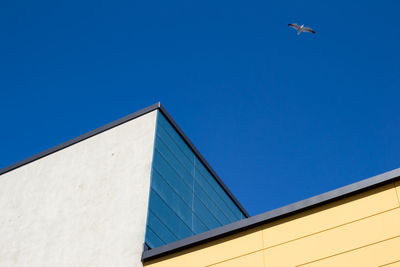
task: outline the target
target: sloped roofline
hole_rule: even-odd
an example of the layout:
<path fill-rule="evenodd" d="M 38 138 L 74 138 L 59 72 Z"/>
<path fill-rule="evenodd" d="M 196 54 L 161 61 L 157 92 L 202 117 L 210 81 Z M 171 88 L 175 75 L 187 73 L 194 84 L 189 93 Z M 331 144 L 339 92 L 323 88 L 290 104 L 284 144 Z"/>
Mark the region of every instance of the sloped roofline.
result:
<path fill-rule="evenodd" d="M 363 192 L 400 180 L 400 168 L 394 170 L 336 189 L 289 205 L 276 209 L 217 228 L 159 247 L 144 251 L 142 255 L 142 261 L 145 262 L 155 259 L 202 244 L 260 226 L 289 216 L 339 200 Z"/>
<path fill-rule="evenodd" d="M 159 102 L 150 106 L 107 124 L 89 132 L 72 139 L 56 146 L 20 161 L 2 169 L 0 169 L 0 175 L 4 174 L 34 161 L 42 158 L 56 152 L 94 136 L 117 126 L 139 117 L 155 110 L 159 110 L 166 118 L 169 122 L 179 134 L 195 154 L 213 176 L 219 184 L 232 200 L 244 214 L 246 217 L 250 217 L 248 213 L 228 188 L 201 154 L 182 130 L 173 119 L 162 105 Z"/>

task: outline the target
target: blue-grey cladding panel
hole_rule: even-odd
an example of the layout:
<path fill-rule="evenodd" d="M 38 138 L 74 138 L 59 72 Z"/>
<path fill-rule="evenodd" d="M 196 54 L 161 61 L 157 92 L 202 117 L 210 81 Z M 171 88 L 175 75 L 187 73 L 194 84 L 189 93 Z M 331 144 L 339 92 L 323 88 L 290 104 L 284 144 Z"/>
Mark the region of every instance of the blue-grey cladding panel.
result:
<path fill-rule="evenodd" d="M 230 198 L 207 169 L 196 156 L 190 148 L 160 112 L 158 111 L 153 162 L 152 166 L 151 185 L 145 243 L 151 248 L 157 247 L 239 220 L 246 217 Z"/>

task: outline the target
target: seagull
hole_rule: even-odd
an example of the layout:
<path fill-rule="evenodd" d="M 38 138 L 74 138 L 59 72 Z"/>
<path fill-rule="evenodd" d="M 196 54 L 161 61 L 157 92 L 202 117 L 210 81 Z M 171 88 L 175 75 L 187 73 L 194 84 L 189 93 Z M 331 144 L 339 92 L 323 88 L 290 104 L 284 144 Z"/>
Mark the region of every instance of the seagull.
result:
<path fill-rule="evenodd" d="M 313 29 L 306 27 L 304 27 L 304 24 L 300 26 L 299 25 L 295 23 L 290 23 L 292 24 L 288 24 L 288 26 L 293 28 L 297 30 L 297 35 L 298 35 L 302 34 L 300 33 L 304 31 L 306 32 L 310 32 L 314 34 L 316 33 Z"/>

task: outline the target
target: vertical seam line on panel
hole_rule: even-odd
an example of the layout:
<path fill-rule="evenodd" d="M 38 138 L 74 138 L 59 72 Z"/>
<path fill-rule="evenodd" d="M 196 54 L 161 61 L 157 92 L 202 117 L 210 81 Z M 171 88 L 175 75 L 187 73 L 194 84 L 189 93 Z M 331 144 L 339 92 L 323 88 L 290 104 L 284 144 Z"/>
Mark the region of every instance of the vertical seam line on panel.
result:
<path fill-rule="evenodd" d="M 177 217 L 189 230 L 193 235 L 193 231 L 189 228 L 191 227 L 177 214 L 177 212 L 172 209 L 168 204 L 168 203 L 157 191 L 153 190 L 154 193 L 158 195 L 158 196 L 161 200 L 172 212 L 172 213 L 176 215 Z"/>
<path fill-rule="evenodd" d="M 207 179 L 204 179 L 206 183 L 210 186 L 211 190 L 214 191 L 218 199 L 220 199 L 221 203 L 224 203 L 227 208 L 227 210 L 229 210 L 236 218 L 235 213 L 224 199 L 222 199 L 222 198 L 209 182 L 208 183 Z M 229 197 L 229 196 L 225 191 L 224 193 Z M 199 174 L 205 178 L 201 173 Z M 209 173 L 212 177 L 213 177 L 211 173 Z"/>
<path fill-rule="evenodd" d="M 208 193 L 206 189 L 202 186 L 202 189 L 210 199 L 210 200 L 216 204 L 217 209 L 219 209 L 224 216 L 230 221 L 229 217 L 230 216 L 226 214 L 226 211 L 228 211 L 235 217 L 235 214 L 229 206 L 221 197 L 218 193 L 207 180 L 207 179 L 200 171 L 198 172 L 201 177 L 204 178 L 205 183 L 209 185 L 211 189 L 216 195 L 216 200 L 220 199 L 219 200 L 219 202 L 223 204 L 226 208 L 226 210 L 225 212 L 223 208 L 217 205 L 217 202 L 214 201 L 212 196 Z M 229 223 L 235 222 L 235 221 L 236 220 L 232 221 Z M 196 176 L 195 178 L 197 179 Z"/>
<path fill-rule="evenodd" d="M 382 240 L 375 242 L 362 246 L 351 249 L 338 253 L 324 257 L 311 261 L 297 265 L 295 266 L 297 267 L 302 266 L 313 263 L 330 258 L 345 254 L 351 252 L 368 247 L 381 243 L 392 240 L 398 238 L 400 238 L 400 234 L 396 236 L 392 237 Z"/>
<path fill-rule="evenodd" d="M 262 251 L 263 263 L 264 267 L 266 267 L 265 251 L 264 246 L 264 233 L 263 229 L 259 230 L 261 231 L 262 241 Z"/>
<path fill-rule="evenodd" d="M 228 210 L 232 213 L 233 217 L 236 217 L 235 212 L 231 208 L 228 203 L 224 200 L 207 180 L 208 179 L 204 179 L 205 181 L 211 188 L 215 193 L 218 199 L 226 206 L 227 210 Z M 188 158 L 185 152 L 181 149 L 179 145 L 164 126 L 160 123 L 160 128 L 162 128 L 185 157 Z M 192 153 L 193 159 L 193 175 L 194 179 L 193 182 L 194 182 L 196 177 L 195 176 L 196 171 L 195 166 L 196 159 L 198 158 L 194 152 L 186 142 L 185 143 L 188 148 L 189 148 Z M 241 219 L 242 218 L 234 218 L 237 220 L 231 221 L 230 222 L 229 216 L 225 214 L 225 211 L 217 205 L 216 204 L 217 209 L 221 210 L 222 214 L 228 219 L 229 223 L 231 223 Z M 163 117 L 172 128 L 178 135 L 181 139 L 182 138 L 175 128 L 173 126 L 166 118 L 163 114 L 161 114 Z M 204 166 L 206 170 L 213 178 L 215 181 L 216 179 L 212 173 Z M 221 225 L 225 225 L 225 224 L 221 222 L 216 218 L 217 220 Z M 177 159 L 182 165 L 184 168 L 184 164 L 178 159 Z M 228 195 L 223 188 L 222 188 L 225 194 L 227 194 L 230 199 L 229 193 Z M 165 144 L 168 149 L 172 152 L 169 147 Z M 194 183 L 192 186 L 192 187 L 194 191 Z M 201 176 L 205 177 L 199 172 Z M 241 214 L 243 213 L 239 208 Z M 235 202 L 233 201 L 235 205 L 236 206 L 237 206 Z M 213 200 L 211 197 L 209 198 Z M 221 186 L 220 183 L 219 186 Z M 199 160 L 201 163 L 200 159 Z"/>
<path fill-rule="evenodd" d="M 235 221 L 230 221 L 229 215 L 226 214 L 224 210 L 224 209 L 219 206 L 218 205 L 209 194 L 206 189 L 205 190 L 203 186 L 202 189 L 207 196 L 208 198 L 209 196 L 210 201 L 214 202 L 218 210 L 219 209 L 221 211 L 221 215 L 222 213 L 230 222 L 231 223 Z M 219 200 L 220 198 L 220 202 L 225 204 L 225 205 L 230 212 L 231 212 L 233 216 L 235 216 L 234 212 L 231 210 L 224 200 L 222 200 L 218 193 L 214 189 L 207 181 L 205 176 L 199 172 L 200 176 L 202 176 L 207 184 L 208 184 L 213 192 L 215 192 L 216 195 Z"/>
<path fill-rule="evenodd" d="M 214 204 L 216 208 L 217 209 L 221 211 L 220 214 L 224 215 L 225 217 L 228 221 L 228 223 L 224 223 L 220 221 L 221 220 L 217 217 L 218 215 L 219 214 L 214 214 L 214 212 L 206 206 L 206 204 L 201 198 L 201 197 L 196 194 L 193 195 L 197 197 L 198 197 L 199 201 L 208 209 L 210 214 L 222 225 L 219 226 L 222 226 L 231 223 L 229 218 L 226 217 L 226 216 L 217 205 L 213 200 L 212 197 L 211 197 L 207 194 L 205 190 L 200 187 L 198 187 L 199 192 L 200 190 L 204 192 L 204 195 L 208 197 L 210 201 L 210 203 Z"/>
<path fill-rule="evenodd" d="M 161 156 L 174 172 L 182 181 L 182 183 L 186 185 L 189 188 L 190 186 L 185 181 L 185 180 L 172 164 L 167 160 L 167 156 L 162 153 L 159 149 L 155 148 L 155 152 L 159 153 Z M 193 188 L 188 189 L 192 191 L 192 203 L 191 207 L 182 199 L 189 208 L 191 208 L 192 212 L 194 212 L 194 197 L 196 196 L 203 205 L 206 206 L 206 205 L 196 193 L 194 193 L 194 186 L 195 180 L 192 175 L 193 174 L 189 173 L 190 175 L 193 179 L 192 183 L 192 187 Z M 223 214 L 226 218 L 229 222 L 229 220 L 223 212 L 217 205 L 208 194 L 204 190 L 200 188 L 207 196 L 210 200 L 212 202 L 215 204 L 216 208 L 222 211 L 221 214 Z M 210 213 L 213 218 L 220 224 L 218 227 L 226 224 L 220 221 L 216 215 L 210 210 L 209 211 Z M 155 166 L 152 171 L 156 171 L 171 188 L 173 189 L 173 188 L 167 181 L 161 173 L 160 170 L 159 172 Z M 205 225 L 208 230 L 213 229 L 209 227 L 202 221 L 202 224 Z M 162 142 L 161 138 L 157 140 Z M 174 190 L 178 195 L 179 196 L 178 192 Z M 193 226 L 193 221 L 192 223 L 192 228 Z M 168 146 L 167 149 L 169 149 Z M 192 220 L 194 219 L 193 217 Z"/>
<path fill-rule="evenodd" d="M 158 174 L 165 182 L 177 195 L 188 208 L 191 208 L 187 202 L 179 195 L 178 190 L 177 192 L 169 182 L 168 184 L 168 182 L 161 172 L 156 169 L 158 168 L 154 168 L 154 172 L 158 173 Z M 204 222 L 200 219 L 199 219 L 203 225 L 204 225 L 209 229 Z M 158 190 L 154 190 L 159 196 L 160 194 L 156 191 Z M 192 211 L 193 209 L 193 203 L 192 205 Z M 195 234 L 197 234 L 193 232 L 195 231 L 191 231 Z"/>
<path fill-rule="evenodd" d="M 222 180 L 216 173 L 201 154 L 190 140 L 184 133 L 173 119 L 161 104 L 159 104 L 160 111 L 163 116 L 167 121 L 174 129 L 187 145 L 192 152 L 194 154 L 195 158 L 199 158 L 200 162 L 205 165 L 207 170 L 218 184 L 220 185 L 223 190 L 233 202 L 240 212 L 243 215 L 247 218 L 251 216 L 248 213 L 236 198 L 233 194 L 223 182 Z"/>
<path fill-rule="evenodd" d="M 397 198 L 399 206 L 400 206 L 400 199 L 397 188 L 396 183 L 397 182 L 393 183 L 394 185 L 394 189 L 396 193 Z M 400 189 L 400 184 L 399 187 Z"/>
<path fill-rule="evenodd" d="M 145 228 L 145 233 L 144 242 L 146 242 L 147 232 L 147 228 L 149 215 L 150 205 L 150 196 L 152 183 L 153 169 L 154 158 L 156 146 L 156 140 L 158 121 L 158 117 L 159 111 L 160 110 L 156 109 L 155 124 L 153 142 L 153 151 L 151 163 L 150 178 L 148 198 L 147 205 L 147 210 Z"/>

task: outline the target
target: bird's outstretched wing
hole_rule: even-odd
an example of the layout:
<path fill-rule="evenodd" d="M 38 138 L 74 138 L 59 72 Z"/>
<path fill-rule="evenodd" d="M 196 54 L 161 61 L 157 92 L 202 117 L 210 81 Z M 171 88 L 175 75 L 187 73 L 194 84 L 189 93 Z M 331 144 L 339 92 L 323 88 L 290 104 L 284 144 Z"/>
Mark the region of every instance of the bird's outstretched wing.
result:
<path fill-rule="evenodd" d="M 305 31 L 310 32 L 314 34 L 316 33 L 313 29 L 306 27 L 302 30 Z"/>
<path fill-rule="evenodd" d="M 296 29 L 299 30 L 300 26 L 294 23 L 290 23 L 292 24 L 288 24 L 288 26 Z"/>

